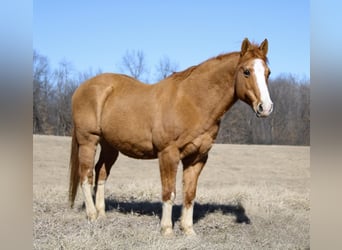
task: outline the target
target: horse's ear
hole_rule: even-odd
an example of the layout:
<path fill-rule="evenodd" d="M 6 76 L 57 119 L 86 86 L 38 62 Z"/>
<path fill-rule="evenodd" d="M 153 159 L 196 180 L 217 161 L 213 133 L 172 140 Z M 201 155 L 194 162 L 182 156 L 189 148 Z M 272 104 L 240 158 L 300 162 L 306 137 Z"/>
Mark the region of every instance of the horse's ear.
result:
<path fill-rule="evenodd" d="M 266 39 L 260 44 L 259 48 L 263 53 L 265 55 L 265 57 L 268 51 L 268 40 Z"/>
<path fill-rule="evenodd" d="M 251 44 L 248 39 L 249 38 L 245 38 L 242 43 L 241 48 L 241 50 L 240 55 L 243 56 L 247 51 Z"/>

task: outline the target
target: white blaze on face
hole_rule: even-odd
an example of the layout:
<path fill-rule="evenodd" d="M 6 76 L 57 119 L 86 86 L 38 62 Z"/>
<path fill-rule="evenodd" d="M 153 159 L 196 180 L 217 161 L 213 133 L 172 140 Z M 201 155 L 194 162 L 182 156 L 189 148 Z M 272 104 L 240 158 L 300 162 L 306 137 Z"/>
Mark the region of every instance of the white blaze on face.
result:
<path fill-rule="evenodd" d="M 271 100 L 268 89 L 267 84 L 266 86 L 265 71 L 264 62 L 260 59 L 255 59 L 254 62 L 254 66 L 253 64 L 256 79 L 257 85 L 259 89 L 261 102 L 264 112 L 269 113 L 272 111 L 273 103 Z"/>

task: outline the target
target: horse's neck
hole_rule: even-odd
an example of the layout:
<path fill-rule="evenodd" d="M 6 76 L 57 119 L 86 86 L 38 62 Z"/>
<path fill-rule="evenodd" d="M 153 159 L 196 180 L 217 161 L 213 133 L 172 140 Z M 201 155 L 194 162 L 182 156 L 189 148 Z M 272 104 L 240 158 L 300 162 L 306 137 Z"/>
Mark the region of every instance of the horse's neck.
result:
<path fill-rule="evenodd" d="M 234 75 L 236 70 L 237 60 L 233 60 L 228 58 L 221 61 L 208 61 L 198 67 L 188 79 L 183 85 L 187 90 L 188 93 L 194 93 L 196 96 L 196 105 L 202 109 L 200 110 L 206 111 L 209 117 L 208 118 L 214 122 L 218 121 L 227 110 L 234 104 L 236 100 L 234 92 L 235 92 L 235 88 Z"/>

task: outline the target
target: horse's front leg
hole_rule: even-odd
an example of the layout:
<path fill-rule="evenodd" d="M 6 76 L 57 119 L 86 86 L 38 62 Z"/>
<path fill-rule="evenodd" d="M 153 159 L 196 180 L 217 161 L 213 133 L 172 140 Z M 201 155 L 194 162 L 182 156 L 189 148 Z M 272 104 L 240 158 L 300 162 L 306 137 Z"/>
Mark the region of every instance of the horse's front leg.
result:
<path fill-rule="evenodd" d="M 206 162 L 208 157 L 207 158 L 207 154 L 202 160 L 193 164 L 191 161 L 189 162 L 185 160 L 183 162 L 183 203 L 181 219 L 181 227 L 183 231 L 186 235 L 196 235 L 196 234 L 193 228 L 193 218 L 194 200 L 196 195 L 196 191 L 198 178 Z"/>
<path fill-rule="evenodd" d="M 162 210 L 161 227 L 161 231 L 162 235 L 167 236 L 173 236 L 172 221 L 172 207 L 175 199 L 176 193 L 175 187 L 176 181 L 176 176 L 178 165 L 180 160 L 180 156 L 178 148 L 171 146 L 162 151 L 158 154 L 160 170 L 161 179 L 162 187 L 162 197 L 163 205 Z"/>

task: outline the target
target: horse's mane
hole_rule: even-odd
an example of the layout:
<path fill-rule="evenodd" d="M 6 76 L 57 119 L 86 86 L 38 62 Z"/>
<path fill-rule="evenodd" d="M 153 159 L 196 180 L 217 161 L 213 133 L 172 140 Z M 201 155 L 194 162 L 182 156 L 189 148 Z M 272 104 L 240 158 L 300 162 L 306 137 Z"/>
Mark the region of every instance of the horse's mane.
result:
<path fill-rule="evenodd" d="M 196 66 L 192 66 L 182 71 L 178 72 L 174 72 L 167 78 L 172 78 L 176 80 L 182 80 L 187 78 L 199 65 L 194 65 Z"/>
<path fill-rule="evenodd" d="M 190 76 L 192 72 L 198 68 L 202 65 L 209 62 L 216 61 L 221 61 L 226 59 L 232 55 L 236 54 L 234 55 L 241 53 L 239 52 L 231 52 L 227 53 L 223 53 L 216 56 L 208 59 L 198 65 L 192 66 L 182 71 L 178 72 L 174 72 L 168 77 L 166 78 L 172 78 L 179 81 L 183 80 Z M 259 58 L 263 60 L 267 63 L 268 63 L 268 59 L 262 52 L 259 48 L 259 45 L 255 43 L 252 43 L 245 56 L 245 60 L 248 60 L 252 58 Z"/>
<path fill-rule="evenodd" d="M 235 53 L 239 53 L 237 52 L 230 52 L 232 53 L 221 54 L 217 56 L 210 58 L 197 65 L 192 66 L 182 71 L 178 72 L 174 72 L 167 78 L 172 78 L 175 80 L 176 80 L 180 81 L 185 79 L 191 75 L 191 73 L 204 64 L 209 63 L 207 62 L 218 60 L 220 61 L 228 57 L 232 54 Z"/>

